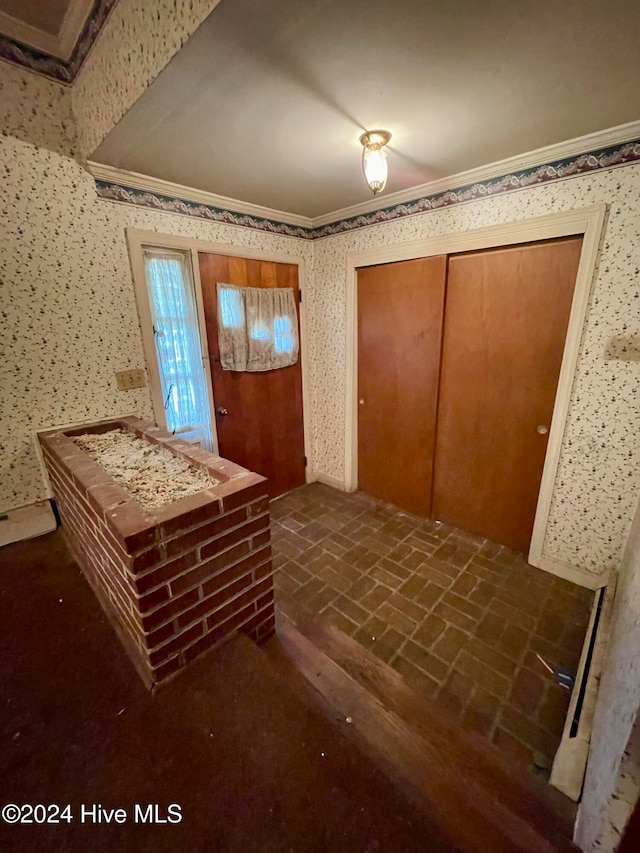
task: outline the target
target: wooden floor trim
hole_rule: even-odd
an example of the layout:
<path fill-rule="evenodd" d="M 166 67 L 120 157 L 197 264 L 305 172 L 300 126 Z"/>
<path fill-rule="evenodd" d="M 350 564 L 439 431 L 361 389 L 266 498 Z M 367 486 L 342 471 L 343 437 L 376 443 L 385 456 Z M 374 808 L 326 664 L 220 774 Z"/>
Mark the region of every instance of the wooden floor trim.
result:
<path fill-rule="evenodd" d="M 528 853 L 574 850 L 563 822 L 527 785 L 525 789 L 503 775 L 502 757 L 498 750 L 476 740 L 472 733 L 465 732 L 456 724 L 448 723 L 439 708 L 440 721 L 432 709 L 421 714 L 418 727 L 408 724 L 400 707 L 403 702 L 427 705 L 428 700 L 416 696 L 397 673 L 332 626 L 304 625 L 305 634 L 286 622 L 279 629 L 279 641 L 292 663 L 368 746 L 391 775 L 400 775 L 432 820 L 466 853 L 495 853 L 521 851 Z M 349 673 L 349 667 L 359 669 L 358 678 Z M 357 678 L 366 680 L 366 687 Z"/>

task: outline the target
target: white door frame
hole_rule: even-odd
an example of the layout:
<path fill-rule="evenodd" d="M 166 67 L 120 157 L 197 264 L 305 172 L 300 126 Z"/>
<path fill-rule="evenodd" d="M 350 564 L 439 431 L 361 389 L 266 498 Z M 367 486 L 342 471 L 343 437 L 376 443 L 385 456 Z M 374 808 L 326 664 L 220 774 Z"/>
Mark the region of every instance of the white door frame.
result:
<path fill-rule="evenodd" d="M 607 209 L 605 203 L 590 207 L 547 215 L 531 219 L 417 240 L 402 244 L 349 252 L 346 259 L 346 318 L 347 348 L 345 466 L 345 488 L 350 492 L 358 487 L 358 432 L 357 374 L 358 366 L 357 308 L 357 268 L 361 267 L 431 256 L 483 249 L 569 236 L 584 235 L 549 436 L 528 559 L 531 564 L 584 584 L 583 573 L 570 566 L 543 556 L 543 548 L 562 441 L 570 404 L 571 391 L 576 370 L 580 346 Z"/>
<path fill-rule="evenodd" d="M 198 256 L 200 252 L 278 263 L 292 264 L 298 266 L 298 285 L 302 295 L 306 289 L 306 270 L 305 259 L 299 255 L 242 247 L 171 234 L 127 228 L 126 233 L 144 349 L 150 376 L 150 389 L 155 417 L 158 424 L 165 425 L 165 417 L 148 301 L 143 252 L 144 248 L 176 249 L 190 253 L 193 279 L 196 297 L 203 363 L 207 379 L 213 443 L 215 454 L 219 451 L 215 412 L 215 403 L 208 347 Z M 309 371 L 307 351 L 307 320 L 305 310 L 306 301 L 303 297 L 299 304 L 300 316 L 300 353 L 301 361 L 304 451 L 307 461 L 305 472 L 306 483 L 315 479 L 310 462 L 311 432 L 309 420 Z"/>

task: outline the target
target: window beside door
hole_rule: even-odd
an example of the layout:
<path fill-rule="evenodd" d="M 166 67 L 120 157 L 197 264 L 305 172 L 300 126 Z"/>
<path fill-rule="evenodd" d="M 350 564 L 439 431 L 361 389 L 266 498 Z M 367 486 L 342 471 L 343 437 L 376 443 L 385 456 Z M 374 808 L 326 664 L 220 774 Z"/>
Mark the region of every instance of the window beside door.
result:
<path fill-rule="evenodd" d="M 143 251 L 147 296 L 153 332 L 154 350 L 160 381 L 166 430 L 180 437 L 212 451 L 211 418 L 206 377 L 203 361 L 190 253 L 148 248 Z"/>

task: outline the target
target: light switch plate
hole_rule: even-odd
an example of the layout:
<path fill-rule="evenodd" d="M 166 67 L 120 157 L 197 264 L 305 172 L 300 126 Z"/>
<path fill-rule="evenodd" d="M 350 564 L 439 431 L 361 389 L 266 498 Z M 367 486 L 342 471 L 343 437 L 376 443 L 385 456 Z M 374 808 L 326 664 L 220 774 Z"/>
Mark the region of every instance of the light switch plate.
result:
<path fill-rule="evenodd" d="M 146 383 L 146 377 L 144 369 L 131 369 L 133 370 L 128 370 L 116 372 L 116 377 L 118 390 L 126 391 L 135 389 L 145 387 Z"/>

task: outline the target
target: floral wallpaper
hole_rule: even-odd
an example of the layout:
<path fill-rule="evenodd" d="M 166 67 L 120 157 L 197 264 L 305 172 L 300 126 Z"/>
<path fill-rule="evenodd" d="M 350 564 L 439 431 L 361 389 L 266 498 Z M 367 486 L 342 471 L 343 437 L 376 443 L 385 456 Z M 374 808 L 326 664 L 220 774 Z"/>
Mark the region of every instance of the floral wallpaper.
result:
<path fill-rule="evenodd" d="M 640 161 L 640 140 L 635 140 L 583 153 L 537 166 L 513 171 L 498 177 L 420 197 L 414 200 L 380 208 L 372 212 L 342 219 L 313 229 L 313 238 L 324 237 L 372 225 L 388 222 L 416 214 L 432 211 L 478 199 L 485 199 L 518 189 L 524 189 L 545 183 L 554 182 L 578 175 Z"/>
<path fill-rule="evenodd" d="M 544 548 L 547 555 L 594 574 L 619 564 L 639 489 L 640 444 L 638 437 L 640 363 L 636 360 L 610 357 L 612 341 L 626 340 L 632 348 L 640 343 L 640 166 L 635 164 L 475 201 L 314 241 L 315 281 L 310 333 L 314 343 L 316 412 L 313 421 L 315 466 L 320 472 L 344 480 L 345 444 L 345 318 L 346 254 L 350 251 L 396 244 L 424 237 L 457 232 L 605 202 L 609 205 L 608 220 L 586 322 Z"/>
<path fill-rule="evenodd" d="M 81 41 L 95 42 L 87 58 L 82 47 L 83 65 L 71 86 L 66 86 L 0 58 L 0 112 L 1 132 L 69 156 L 79 156 L 86 160 L 108 133 L 217 4 L 221 0 L 156 0 L 152 7 L 143 0 L 118 0 L 114 7 L 112 0 L 103 0 Z"/>
<path fill-rule="evenodd" d="M 640 162 L 640 140 L 614 145 L 531 168 L 510 172 L 498 178 L 489 179 L 465 186 L 419 197 L 412 201 L 380 208 L 372 212 L 336 220 L 330 224 L 312 227 L 293 225 L 277 220 L 240 213 L 203 203 L 134 188 L 114 181 L 96 180 L 97 191 L 101 197 L 126 203 L 206 219 L 219 221 L 311 239 L 317 239 L 392 221 L 480 199 L 492 198 L 503 193 L 561 180 L 578 175 Z"/>
<path fill-rule="evenodd" d="M 35 449 L 33 431 L 39 427 L 133 411 L 151 419 L 152 409 L 148 389 L 118 392 L 114 371 L 145 366 L 124 230 L 129 226 L 305 256 L 308 284 L 303 305 L 307 317 L 312 466 L 321 473 L 341 481 L 344 477 L 345 393 L 345 279 L 346 252 L 517 220 L 602 202 L 609 204 L 609 215 L 585 327 L 545 544 L 545 554 L 591 572 L 619 566 L 639 490 L 638 394 L 640 361 L 622 356 L 640 348 L 640 165 L 594 171 L 527 186 L 489 198 L 472 192 L 449 206 L 447 197 L 397 217 L 399 210 L 338 227 L 330 224 L 314 241 L 271 231 L 99 199 L 93 179 L 70 157 L 88 156 L 212 10 L 219 0 L 155 0 L 152 15 L 145 0 L 119 0 L 71 89 L 0 60 L 0 158 L 4 174 L 0 186 L 0 308 L 4 336 L 0 378 L 4 391 L 0 440 L 0 508 L 7 509 L 40 501 L 47 493 Z M 609 655 L 596 713 L 588 773 L 576 838 L 588 853 L 613 851 L 639 789 L 638 661 L 640 657 L 640 535 L 636 526 L 623 562 Z M 72 107 L 80 126 L 76 139 Z M 635 147 L 626 157 L 638 157 Z"/>
<path fill-rule="evenodd" d="M 75 161 L 56 152 L 73 153 L 74 145 L 66 121 L 70 114 L 61 86 L 0 64 L 0 83 L 11 96 L 5 108 L 0 153 L 4 174 L 0 189 L 0 300 L 5 340 L 0 372 L 4 394 L 0 444 L 0 508 L 7 509 L 41 500 L 46 494 L 32 434 L 39 427 L 133 411 L 144 417 L 153 417 L 148 389 L 118 392 L 114 371 L 145 366 L 125 239 L 128 226 L 304 256 L 309 281 L 303 305 L 307 316 L 313 467 L 338 481 L 344 478 L 345 382 L 345 275 L 347 251 L 397 243 L 606 202 L 610 210 L 584 332 L 544 552 L 590 572 L 619 565 L 638 493 L 638 391 L 640 362 L 624 354 L 636 352 L 640 335 L 640 165 L 629 165 L 431 211 L 315 240 L 100 199 L 93 179 Z M 627 585 L 622 584 L 606 679 L 603 684 L 580 828 L 587 850 L 612 851 L 637 792 L 638 768 L 634 722 L 638 706 L 636 665 L 640 644 L 634 645 L 640 617 L 640 593 L 631 566 L 639 577 L 636 535 L 635 557 L 626 559 Z M 107 127 L 111 106 L 92 127 Z M 26 88 L 39 106 L 29 112 Z M 41 147 L 26 143 L 23 138 L 35 139 Z"/>
<path fill-rule="evenodd" d="M 6 194 L 15 183 L 27 229 L 45 228 L 44 221 L 36 224 L 26 211 L 55 210 L 64 203 L 62 219 L 70 224 L 91 221 L 93 226 L 78 229 L 85 241 L 99 241 L 97 223 L 111 228 L 139 221 L 183 233 L 232 234 L 245 245 L 267 245 L 284 241 L 315 264 L 316 278 L 306 298 L 310 337 L 307 350 L 311 381 L 312 460 L 317 471 L 341 481 L 344 476 L 345 380 L 345 255 L 349 250 L 403 242 L 428 234 L 449 233 L 603 201 L 610 203 L 609 218 L 587 320 L 545 544 L 545 554 L 590 572 L 618 565 L 638 491 L 637 477 L 638 444 L 633 427 L 638 414 L 639 361 L 609 357 L 612 340 L 637 341 L 640 333 L 638 312 L 629 309 L 638 299 L 638 246 L 640 242 L 640 201 L 637 188 L 638 164 L 443 209 L 318 240 L 298 239 L 252 227 L 238 228 L 216 220 L 211 221 L 98 200 L 92 179 L 81 169 L 54 158 L 44 167 L 46 178 L 26 185 L 24 172 L 10 164 Z M 127 288 L 128 264 L 123 241 L 113 238 L 122 265 L 119 275 L 120 287 Z M 137 320 L 113 323 L 116 339 L 126 333 L 137 337 Z M 77 211 L 79 192 L 84 194 L 83 210 Z M 65 183 L 67 197 L 53 188 Z M 34 160 L 41 165 L 46 156 L 42 150 Z M 130 346 L 135 353 L 138 344 L 131 340 Z"/>
<path fill-rule="evenodd" d="M 308 274 L 312 274 L 311 246 L 308 241 L 107 202 L 98 199 L 93 178 L 74 161 L 7 136 L 0 138 L 0 158 L 4 172 L 0 188 L 0 298 L 2 326 L 7 330 L 0 373 L 4 393 L 0 447 L 0 507 L 4 510 L 36 502 L 47 496 L 34 446 L 33 431 L 39 427 L 129 412 L 153 418 L 148 388 L 125 392 L 117 391 L 114 371 L 145 366 L 124 230 L 128 226 L 305 256 Z"/>
<path fill-rule="evenodd" d="M 244 227 L 308 239 L 312 239 L 314 231 L 310 228 L 299 226 L 277 220 L 234 211 L 202 203 L 132 188 L 122 184 L 96 179 L 96 189 L 99 196 L 105 199 L 212 221 L 238 225 Z"/>
<path fill-rule="evenodd" d="M 38 76 L 15 65 L 0 60 L 0 131 L 5 135 L 9 135 L 68 156 L 74 156 L 76 148 L 75 131 L 75 124 L 72 113 L 70 89 L 54 81 Z"/>
<path fill-rule="evenodd" d="M 607 660 L 599 690 L 592 734 L 592 745 L 576 829 L 576 840 L 580 848 L 590 853 L 615 849 L 640 793 L 640 662 L 640 509 L 639 505 L 619 574 Z"/>
<path fill-rule="evenodd" d="M 72 89 L 73 106 L 77 121 L 80 153 L 83 158 L 88 158 L 94 150 L 217 4 L 220 0 L 154 0 L 153 5 L 146 0 L 119 0 L 76 79 Z"/>

